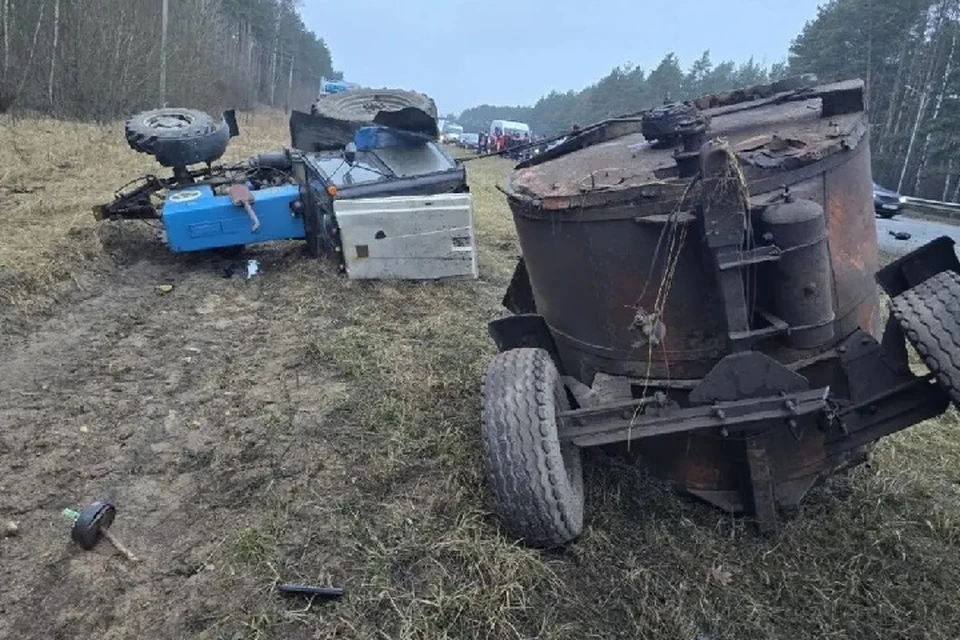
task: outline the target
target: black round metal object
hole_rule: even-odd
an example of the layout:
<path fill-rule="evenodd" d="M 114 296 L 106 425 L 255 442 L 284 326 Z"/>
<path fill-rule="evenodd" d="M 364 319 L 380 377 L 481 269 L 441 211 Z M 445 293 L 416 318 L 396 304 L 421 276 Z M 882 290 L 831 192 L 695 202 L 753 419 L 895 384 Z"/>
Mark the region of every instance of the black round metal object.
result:
<path fill-rule="evenodd" d="M 112 504 L 102 501 L 96 501 L 83 508 L 73 526 L 71 532 L 71 538 L 85 550 L 91 550 L 99 540 L 101 531 L 111 526 L 116 514 L 116 509 Z"/>
<path fill-rule="evenodd" d="M 679 145 L 685 134 L 703 134 L 709 126 L 709 117 L 704 114 L 694 105 L 690 103 L 670 103 L 651 110 L 643 115 L 641 125 L 641 132 L 644 137 L 651 142 L 656 141 L 658 147 L 667 147 Z"/>
<path fill-rule="evenodd" d="M 252 168 L 271 168 L 283 171 L 288 171 L 292 170 L 292 158 L 287 150 L 278 152 L 267 152 L 255 155 L 249 159 L 249 163 Z"/>

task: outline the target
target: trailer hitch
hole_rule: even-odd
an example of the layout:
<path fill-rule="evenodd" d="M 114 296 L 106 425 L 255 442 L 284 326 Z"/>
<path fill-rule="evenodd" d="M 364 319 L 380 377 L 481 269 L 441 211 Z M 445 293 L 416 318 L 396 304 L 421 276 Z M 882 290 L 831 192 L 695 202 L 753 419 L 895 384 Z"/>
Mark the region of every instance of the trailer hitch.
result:
<path fill-rule="evenodd" d="M 94 216 L 99 221 L 118 218 L 133 219 L 151 219 L 157 217 L 156 209 L 150 198 L 155 194 L 166 188 L 167 180 L 160 179 L 152 175 L 147 175 L 125 185 L 115 193 L 115 199 L 109 203 L 93 207 Z"/>
<path fill-rule="evenodd" d="M 177 171 L 171 178 L 162 178 L 149 174 L 136 179 L 128 183 L 115 192 L 113 202 L 93 207 L 94 216 L 99 221 L 111 219 L 155 219 L 159 217 L 156 206 L 152 201 L 152 197 L 159 192 L 187 184 L 193 184 L 199 179 L 210 178 L 215 172 L 222 171 L 220 167 L 205 166 L 198 169 Z"/>

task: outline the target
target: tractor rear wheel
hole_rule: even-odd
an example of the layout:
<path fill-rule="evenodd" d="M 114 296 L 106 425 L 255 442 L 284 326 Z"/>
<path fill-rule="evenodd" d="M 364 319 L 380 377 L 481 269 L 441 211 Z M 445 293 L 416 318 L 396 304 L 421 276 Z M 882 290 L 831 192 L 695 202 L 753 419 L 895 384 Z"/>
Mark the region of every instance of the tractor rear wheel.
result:
<path fill-rule="evenodd" d="M 952 271 L 944 271 L 895 297 L 891 304 L 891 311 L 901 326 L 907 338 L 956 406 L 960 407 L 960 275 Z"/>
<path fill-rule="evenodd" d="M 355 129 L 364 126 L 375 124 L 422 133 L 432 136 L 438 135 L 437 126 L 438 113 L 435 102 L 426 95 L 412 91 L 396 89 L 357 89 L 319 97 L 311 107 L 311 114 L 322 117 L 337 124 Z"/>
<path fill-rule="evenodd" d="M 562 445 L 558 439 L 557 413 L 569 407 L 565 388 L 548 352 L 541 349 L 522 348 L 503 352 L 490 364 L 483 381 L 482 398 L 482 429 L 485 464 L 493 495 L 494 509 L 509 534 L 534 547 L 548 548 L 560 546 L 578 537 L 583 529 L 584 500 L 580 449 L 573 445 Z"/>

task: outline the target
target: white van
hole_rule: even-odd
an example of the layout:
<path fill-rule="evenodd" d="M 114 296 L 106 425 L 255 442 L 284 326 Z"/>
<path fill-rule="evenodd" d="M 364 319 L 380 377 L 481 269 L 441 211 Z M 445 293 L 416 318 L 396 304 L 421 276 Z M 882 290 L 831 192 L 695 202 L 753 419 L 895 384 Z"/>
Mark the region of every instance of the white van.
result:
<path fill-rule="evenodd" d="M 465 130 L 462 126 L 455 124 L 445 123 L 442 130 L 441 141 L 447 143 L 456 144 Z"/>
<path fill-rule="evenodd" d="M 515 133 L 521 138 L 526 134 L 531 134 L 530 126 L 525 123 L 503 120 L 493 120 L 490 125 L 489 131 L 489 135 L 494 136 L 498 129 L 504 134 L 508 136 Z"/>

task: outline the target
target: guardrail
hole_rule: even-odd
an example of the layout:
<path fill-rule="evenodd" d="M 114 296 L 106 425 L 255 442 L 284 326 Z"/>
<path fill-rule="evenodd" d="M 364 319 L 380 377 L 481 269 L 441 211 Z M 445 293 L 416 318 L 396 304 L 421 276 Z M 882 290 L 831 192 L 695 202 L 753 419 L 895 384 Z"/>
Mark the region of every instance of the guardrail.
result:
<path fill-rule="evenodd" d="M 945 202 L 909 197 L 903 197 L 903 208 L 905 213 L 912 213 L 949 219 L 960 218 L 960 203 Z"/>

